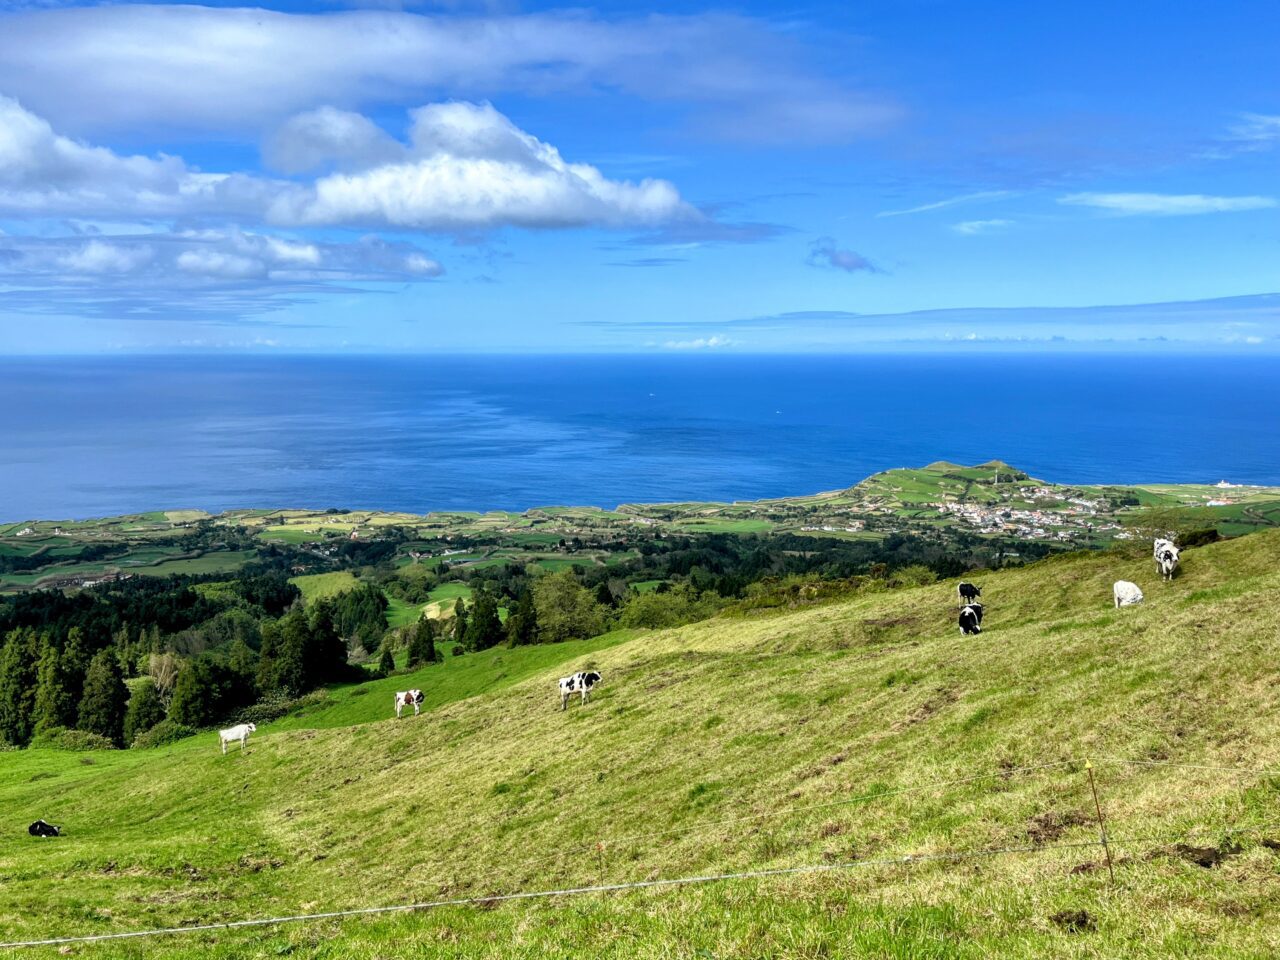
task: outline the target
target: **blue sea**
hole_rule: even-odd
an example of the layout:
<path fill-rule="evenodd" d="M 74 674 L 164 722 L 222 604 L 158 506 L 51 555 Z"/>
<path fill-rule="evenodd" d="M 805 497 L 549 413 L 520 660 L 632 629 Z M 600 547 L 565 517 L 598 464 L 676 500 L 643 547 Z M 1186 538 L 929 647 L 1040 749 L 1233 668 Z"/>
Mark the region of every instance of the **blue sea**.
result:
<path fill-rule="evenodd" d="M 171 508 L 340 507 L 426 511 L 698 499 L 728 500 L 796 495 L 843 487 L 879 470 L 940 460 L 974 463 L 999 458 L 1044 479 L 1062 482 L 1234 482 L 1280 484 L 1280 361 L 1224 357 L 1034 356 L 968 354 L 957 356 L 746 357 L 742 356 L 396 357 L 164 357 L 0 359 L 0 520 L 77 518 Z"/>

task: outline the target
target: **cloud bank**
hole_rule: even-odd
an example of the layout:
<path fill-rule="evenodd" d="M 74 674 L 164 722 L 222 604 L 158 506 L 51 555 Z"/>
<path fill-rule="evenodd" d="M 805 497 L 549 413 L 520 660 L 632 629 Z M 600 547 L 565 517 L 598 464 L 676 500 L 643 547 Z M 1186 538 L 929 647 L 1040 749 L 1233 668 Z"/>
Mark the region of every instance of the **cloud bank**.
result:
<path fill-rule="evenodd" d="M 650 227 L 674 221 L 703 222 L 708 219 L 681 199 L 675 186 L 664 180 L 613 181 L 588 164 L 566 162 L 555 148 L 518 128 L 490 105 L 455 102 L 428 105 L 413 111 L 408 144 L 398 143 L 362 116 L 329 110 L 310 113 L 286 123 L 271 149 L 295 170 L 342 163 L 349 170 L 326 174 L 308 183 L 237 173 L 205 173 L 174 156 L 125 156 L 63 136 L 12 98 L 0 97 L 0 214 L 23 217 L 74 216 L 183 217 L 215 216 L 287 227 L 410 228 L 443 232 L 479 231 L 497 228 Z"/>
<path fill-rule="evenodd" d="M 842 142 L 879 132 L 899 118 L 902 110 L 886 96 L 853 88 L 812 69 L 813 58 L 793 25 L 728 14 L 608 18 L 584 12 L 478 16 L 440 16 L 372 10 L 303 14 L 254 9 L 122 4 L 10 13 L 0 34 L 0 88 L 77 135 L 157 123 L 171 130 L 207 131 L 265 130 L 289 115 L 326 103 L 342 109 L 430 98 L 446 90 L 457 96 L 486 97 L 508 91 L 538 95 L 556 92 L 614 91 L 643 100 L 688 105 L 688 130 L 701 136 L 753 142 Z"/>
<path fill-rule="evenodd" d="M 1111 193 L 1082 192 L 1061 197 L 1058 202 L 1065 205 L 1085 206 L 1120 215 L 1144 215 L 1173 216 L 1256 210 L 1275 207 L 1277 202 L 1268 196 L 1214 196 L 1197 194 Z"/>

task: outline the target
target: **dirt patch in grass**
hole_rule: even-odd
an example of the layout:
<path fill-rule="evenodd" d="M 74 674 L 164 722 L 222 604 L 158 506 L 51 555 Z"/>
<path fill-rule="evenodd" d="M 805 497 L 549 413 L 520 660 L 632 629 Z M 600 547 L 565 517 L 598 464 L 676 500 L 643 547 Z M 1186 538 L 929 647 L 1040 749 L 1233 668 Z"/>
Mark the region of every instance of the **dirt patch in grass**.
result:
<path fill-rule="evenodd" d="M 1220 865 L 1231 857 L 1241 853 L 1241 847 L 1237 844 L 1229 844 L 1222 847 L 1202 847 L 1180 843 L 1170 848 L 1155 852 L 1154 856 L 1174 857 L 1196 865 L 1205 869 L 1211 869 Z"/>
<path fill-rule="evenodd" d="M 1096 920 L 1085 910 L 1066 910 L 1060 911 L 1050 916 L 1050 921 L 1065 931 L 1071 933 L 1082 933 L 1096 930 Z"/>
<path fill-rule="evenodd" d="M 1079 811 L 1069 811 L 1062 813 L 1048 811 L 1029 818 L 1025 837 L 1032 843 L 1038 845 L 1056 841 L 1070 828 L 1084 826 L 1091 822 L 1087 815 Z"/>

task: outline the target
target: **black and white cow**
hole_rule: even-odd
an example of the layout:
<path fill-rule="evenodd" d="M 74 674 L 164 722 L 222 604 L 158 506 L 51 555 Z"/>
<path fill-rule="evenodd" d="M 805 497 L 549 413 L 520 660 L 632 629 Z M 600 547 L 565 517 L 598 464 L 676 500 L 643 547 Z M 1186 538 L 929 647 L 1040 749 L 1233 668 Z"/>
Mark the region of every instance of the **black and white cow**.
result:
<path fill-rule="evenodd" d="M 981 634 L 981 625 L 983 614 L 983 604 L 974 602 L 966 605 L 961 609 L 958 619 L 958 624 L 962 635 Z"/>
<path fill-rule="evenodd" d="M 60 827 L 48 823 L 40 819 L 29 825 L 28 831 L 31 836 L 45 838 L 60 836 Z"/>
<path fill-rule="evenodd" d="M 1179 564 L 1179 549 L 1171 540 L 1160 538 L 1154 540 L 1153 551 L 1157 572 L 1161 574 L 1163 580 L 1168 581 L 1172 580 Z"/>
<path fill-rule="evenodd" d="M 957 587 L 957 591 L 959 599 L 959 605 L 963 607 L 976 601 L 981 594 L 981 589 L 975 585 L 969 582 L 960 582 Z"/>
<path fill-rule="evenodd" d="M 415 715 L 419 714 L 421 705 L 424 701 L 425 697 L 421 690 L 414 689 L 402 692 L 396 692 L 395 697 L 395 710 L 397 718 L 400 718 L 403 709 L 407 706 L 412 705 Z"/>
<path fill-rule="evenodd" d="M 593 671 L 579 672 L 569 677 L 561 678 L 559 684 L 562 711 L 566 709 L 569 697 L 576 692 L 581 693 L 581 704 L 588 702 L 590 693 L 594 686 L 601 682 L 601 673 Z"/>

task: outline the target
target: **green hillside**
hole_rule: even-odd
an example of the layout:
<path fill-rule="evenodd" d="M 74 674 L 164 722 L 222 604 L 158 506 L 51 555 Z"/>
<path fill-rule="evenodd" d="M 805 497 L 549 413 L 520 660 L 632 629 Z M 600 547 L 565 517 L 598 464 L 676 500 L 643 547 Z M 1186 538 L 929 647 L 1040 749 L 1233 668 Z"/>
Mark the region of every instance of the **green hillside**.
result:
<path fill-rule="evenodd" d="M 494 650 L 386 681 L 333 691 L 327 706 L 261 729 L 244 755 L 221 756 L 211 733 L 161 749 L 78 754 L 33 750 L 0 754 L 0 940 L 83 934 L 736 871 L 853 864 L 850 869 L 262 928 L 70 947 L 81 956 L 754 958 L 759 957 L 1275 957 L 1280 944 L 1280 530 L 1184 551 L 1181 577 L 1162 585 L 1148 560 L 1085 552 L 982 576 L 986 632 L 962 638 L 955 626 L 955 580 L 762 616 L 724 616 L 673 631 L 617 634 L 582 644 Z M 605 675 L 592 703 L 559 712 L 554 679 L 590 665 Z M 1092 758 L 1116 860 L 1114 886 L 1103 862 L 1083 757 Z M 424 715 L 394 720 L 388 693 L 416 685 L 429 693 Z M 1143 607 L 1112 610 L 1111 583 L 1134 579 L 1148 594 Z M 66 827 L 65 837 L 37 842 L 22 829 L 37 816 Z"/>

